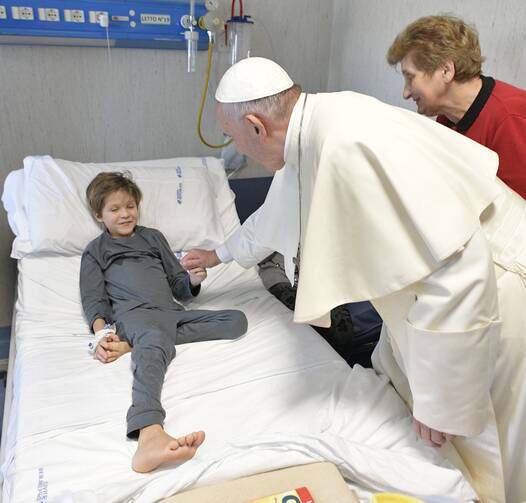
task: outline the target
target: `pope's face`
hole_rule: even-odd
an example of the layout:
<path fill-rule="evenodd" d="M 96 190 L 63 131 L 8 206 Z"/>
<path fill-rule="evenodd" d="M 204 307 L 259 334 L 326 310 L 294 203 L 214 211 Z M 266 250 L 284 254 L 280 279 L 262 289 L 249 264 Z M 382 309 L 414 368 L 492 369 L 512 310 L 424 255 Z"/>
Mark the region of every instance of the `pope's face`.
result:
<path fill-rule="evenodd" d="M 404 83 L 403 98 L 408 99 L 412 98 L 416 104 L 418 113 L 428 116 L 435 116 L 443 113 L 442 109 L 448 87 L 443 77 L 443 71 L 441 68 L 436 70 L 431 74 L 426 73 L 415 66 L 411 53 L 408 53 L 401 61 L 401 70 L 404 77 Z"/>
<path fill-rule="evenodd" d="M 239 118 L 233 114 L 225 113 L 221 104 L 217 102 L 216 107 L 216 117 L 220 127 L 227 136 L 231 137 L 238 152 L 249 157 L 262 165 L 267 171 L 274 172 L 282 168 L 284 164 L 283 154 L 284 146 L 279 144 L 262 131 L 245 117 Z"/>

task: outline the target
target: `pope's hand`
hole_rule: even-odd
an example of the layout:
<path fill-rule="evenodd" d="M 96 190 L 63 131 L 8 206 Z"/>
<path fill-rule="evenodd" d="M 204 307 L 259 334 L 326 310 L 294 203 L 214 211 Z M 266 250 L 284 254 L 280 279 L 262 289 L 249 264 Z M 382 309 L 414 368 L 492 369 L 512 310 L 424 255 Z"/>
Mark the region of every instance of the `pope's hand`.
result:
<path fill-rule="evenodd" d="M 210 268 L 218 265 L 220 261 L 215 251 L 213 250 L 192 249 L 181 259 L 181 263 L 184 268 L 188 271 L 197 268 Z"/>
<path fill-rule="evenodd" d="M 431 428 L 420 422 L 413 417 L 413 428 L 419 437 L 423 439 L 425 442 L 427 444 L 434 447 L 440 447 L 447 441 L 453 439 L 456 435 L 447 434 Z"/>

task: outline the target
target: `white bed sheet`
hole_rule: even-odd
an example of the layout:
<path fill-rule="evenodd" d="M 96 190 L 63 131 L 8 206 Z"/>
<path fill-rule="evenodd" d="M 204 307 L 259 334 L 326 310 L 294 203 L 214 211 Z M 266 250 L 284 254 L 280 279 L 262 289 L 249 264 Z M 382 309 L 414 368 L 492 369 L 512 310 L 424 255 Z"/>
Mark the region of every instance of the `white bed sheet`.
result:
<path fill-rule="evenodd" d="M 476 496 L 459 471 L 446 462 L 439 451 L 423 445 L 412 432 L 408 411 L 389 384 L 369 369 L 351 368 L 310 327 L 292 324 L 292 313 L 265 291 L 254 270 L 245 271 L 233 263 L 212 269 L 200 295 L 189 307 L 243 309 L 250 323 L 247 335 L 236 341 L 204 342 L 177 346 L 177 355 L 168 370 L 161 400 L 167 411 L 165 429 L 174 436 L 202 428 L 208 436 L 194 459 L 180 466 L 166 466 L 149 474 L 135 474 L 129 466 L 137 443 L 125 439 L 125 415 L 130 402 L 132 379 L 129 354 L 106 366 L 87 356 L 88 330 L 82 316 L 78 287 L 79 257 L 28 257 L 20 260 L 16 326 L 17 357 L 14 372 L 14 389 L 4 465 L 4 502 L 153 502 L 193 485 L 204 485 L 277 468 L 323 460 L 333 461 L 347 478 L 361 488 L 362 501 L 366 501 L 368 492 L 391 490 L 420 495 L 446 495 L 465 502 Z"/>

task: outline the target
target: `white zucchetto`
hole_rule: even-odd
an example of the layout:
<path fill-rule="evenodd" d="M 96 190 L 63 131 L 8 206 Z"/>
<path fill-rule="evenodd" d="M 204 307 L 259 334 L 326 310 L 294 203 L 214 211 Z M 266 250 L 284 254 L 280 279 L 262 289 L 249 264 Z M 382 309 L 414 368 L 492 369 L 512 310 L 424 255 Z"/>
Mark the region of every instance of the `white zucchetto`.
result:
<path fill-rule="evenodd" d="M 274 95 L 292 87 L 294 83 L 284 69 L 279 65 L 273 61 L 262 57 L 251 57 L 242 60 L 233 65 L 225 72 L 218 85 L 215 95 L 215 99 L 221 103 L 236 103 L 249 101 Z"/>

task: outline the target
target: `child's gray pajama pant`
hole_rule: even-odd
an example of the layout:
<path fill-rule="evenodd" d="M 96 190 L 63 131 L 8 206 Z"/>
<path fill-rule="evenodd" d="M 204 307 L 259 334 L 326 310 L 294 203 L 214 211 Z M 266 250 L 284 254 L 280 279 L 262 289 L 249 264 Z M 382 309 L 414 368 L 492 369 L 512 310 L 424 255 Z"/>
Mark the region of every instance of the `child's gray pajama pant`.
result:
<path fill-rule="evenodd" d="M 245 315 L 241 311 L 233 310 L 212 311 L 208 310 L 165 310 L 136 308 L 122 316 L 117 325 L 117 334 L 128 341 L 132 347 L 133 378 L 132 397 L 132 404 L 127 413 L 127 437 L 137 438 L 140 429 L 153 424 L 163 424 L 165 412 L 160 402 L 161 391 L 168 366 L 176 354 L 175 344 L 237 338 L 246 332 L 247 322 Z"/>

